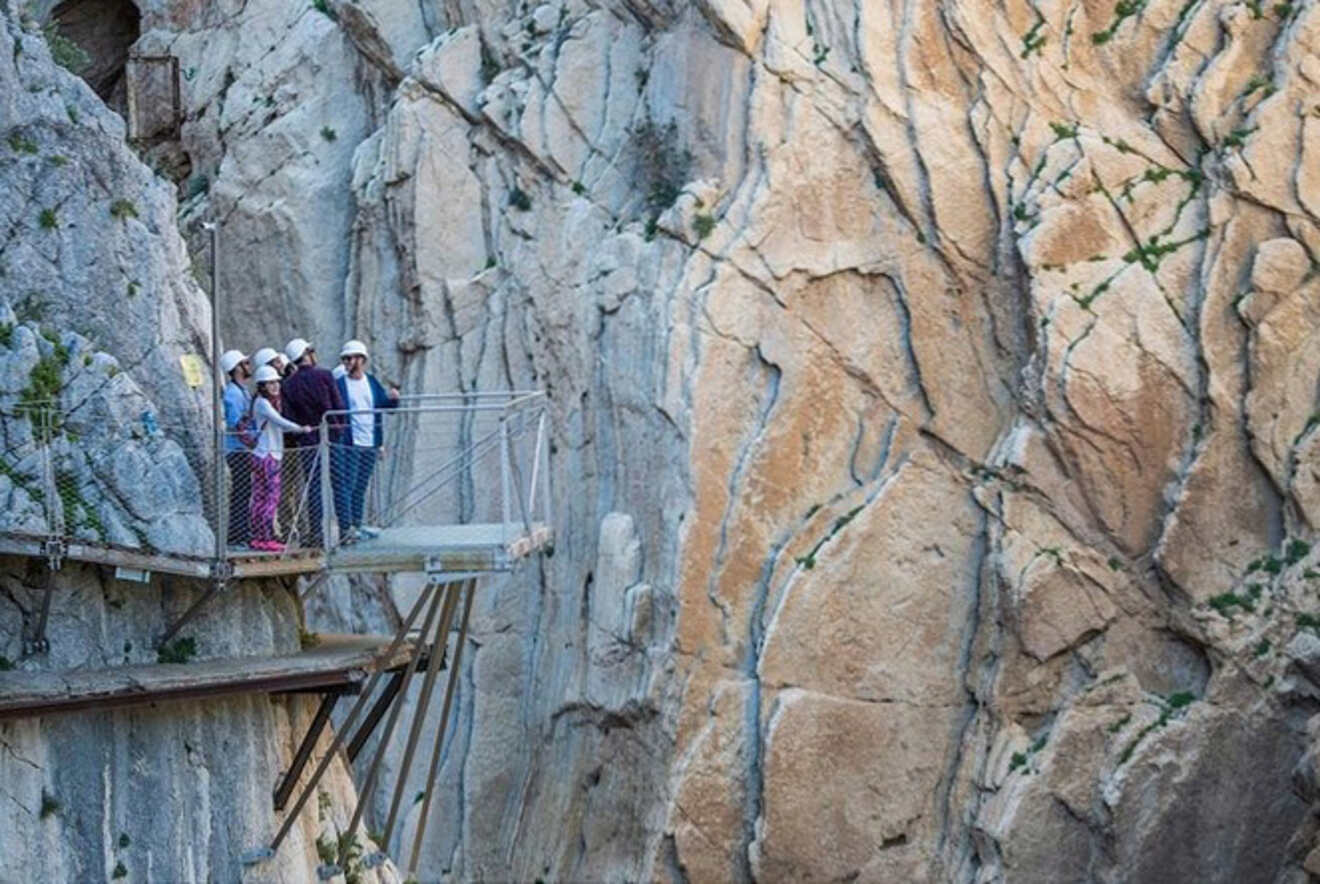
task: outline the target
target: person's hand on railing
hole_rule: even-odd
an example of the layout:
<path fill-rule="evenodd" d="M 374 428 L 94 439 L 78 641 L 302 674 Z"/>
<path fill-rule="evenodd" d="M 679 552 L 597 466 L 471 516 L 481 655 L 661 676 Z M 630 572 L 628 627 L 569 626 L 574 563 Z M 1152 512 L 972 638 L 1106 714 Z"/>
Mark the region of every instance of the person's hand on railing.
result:
<path fill-rule="evenodd" d="M 317 431 L 315 427 L 309 426 L 304 425 L 301 429 L 302 434 L 309 434 Z"/>

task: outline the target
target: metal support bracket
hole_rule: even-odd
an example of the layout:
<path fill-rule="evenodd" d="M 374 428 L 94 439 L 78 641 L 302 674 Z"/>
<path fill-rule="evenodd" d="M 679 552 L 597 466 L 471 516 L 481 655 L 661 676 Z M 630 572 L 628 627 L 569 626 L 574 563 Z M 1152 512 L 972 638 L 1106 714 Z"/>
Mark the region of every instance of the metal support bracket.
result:
<path fill-rule="evenodd" d="M 49 569 L 53 572 L 60 570 L 63 560 L 67 553 L 67 546 L 64 540 L 60 538 L 48 538 L 43 545 L 43 551 L 47 561 Z"/>
<path fill-rule="evenodd" d="M 46 569 L 38 582 L 31 584 L 30 588 L 42 592 L 41 604 L 29 638 L 23 642 L 22 650 L 25 657 L 49 652 L 49 641 L 46 635 L 46 631 L 54 588 L 53 576 L 57 566 Z"/>
<path fill-rule="evenodd" d="M 183 626 L 192 620 L 213 597 L 225 589 L 225 580 L 217 579 L 211 585 L 167 630 L 157 644 L 157 648 L 162 647 L 181 630 Z"/>
<path fill-rule="evenodd" d="M 232 579 L 234 575 L 234 568 L 233 563 L 225 559 L 217 559 L 212 562 L 210 568 L 211 574 L 211 578 L 220 584 L 220 590 L 223 591 L 228 581 Z"/>

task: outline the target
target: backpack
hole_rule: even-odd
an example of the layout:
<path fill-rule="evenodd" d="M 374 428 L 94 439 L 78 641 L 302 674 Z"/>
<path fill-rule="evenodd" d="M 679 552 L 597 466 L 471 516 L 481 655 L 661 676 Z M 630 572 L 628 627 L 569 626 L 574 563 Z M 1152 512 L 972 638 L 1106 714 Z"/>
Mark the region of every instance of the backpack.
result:
<path fill-rule="evenodd" d="M 248 411 L 237 420 L 235 428 L 238 438 L 246 448 L 253 449 L 257 446 L 260 429 L 257 425 L 254 414 L 254 409 L 256 398 L 255 394 L 250 398 Z"/>

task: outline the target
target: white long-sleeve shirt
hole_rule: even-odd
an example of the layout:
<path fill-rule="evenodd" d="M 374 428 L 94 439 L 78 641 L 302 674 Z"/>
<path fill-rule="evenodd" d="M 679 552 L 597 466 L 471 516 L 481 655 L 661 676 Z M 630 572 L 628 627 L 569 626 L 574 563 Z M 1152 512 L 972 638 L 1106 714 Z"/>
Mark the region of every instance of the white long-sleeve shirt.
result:
<path fill-rule="evenodd" d="M 253 407 L 255 422 L 259 430 L 258 441 L 253 453 L 257 458 L 271 456 L 278 460 L 282 459 L 283 449 L 283 432 L 301 432 L 302 426 L 280 415 L 267 398 L 257 395 Z"/>

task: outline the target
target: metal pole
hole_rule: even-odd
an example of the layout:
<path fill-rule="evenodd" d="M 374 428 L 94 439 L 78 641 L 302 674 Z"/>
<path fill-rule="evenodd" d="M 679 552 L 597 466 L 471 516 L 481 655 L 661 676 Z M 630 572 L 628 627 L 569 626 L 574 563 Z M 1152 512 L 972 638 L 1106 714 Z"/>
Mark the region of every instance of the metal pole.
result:
<path fill-rule="evenodd" d="M 211 258 L 211 296 L 212 304 L 211 327 L 211 345 L 213 365 L 213 385 L 212 396 L 214 435 L 214 486 L 216 519 L 215 532 L 215 558 L 218 563 L 225 562 L 228 524 L 228 498 L 225 491 L 224 435 L 225 425 L 223 403 L 224 374 L 221 367 L 220 336 L 219 330 L 220 298 L 218 283 L 219 254 L 218 249 L 218 225 L 214 222 L 206 222 L 202 227 L 210 232 Z"/>
<path fill-rule="evenodd" d="M 345 836 L 341 842 L 336 864 L 342 869 L 345 865 L 352 839 L 360 823 L 377 781 L 383 760 L 404 704 L 409 683 L 416 671 L 423 655 L 422 645 L 433 630 L 437 614 L 440 610 L 443 592 L 438 586 L 431 584 L 427 587 L 432 591 L 432 599 L 419 638 L 419 642 L 404 671 L 404 678 L 401 690 L 402 697 L 394 703 L 387 718 L 364 782 L 359 792 L 358 800 L 350 822 L 343 832 Z"/>
<path fill-rule="evenodd" d="M 467 582 L 463 614 L 453 656 L 450 662 L 450 673 L 438 728 L 435 733 L 435 740 L 424 791 L 424 795 L 405 878 L 407 880 L 415 877 L 432 801 L 433 787 L 439 770 L 444 739 L 456 686 L 460 676 L 462 651 L 466 638 L 475 589 L 476 579 L 471 577 Z"/>
<path fill-rule="evenodd" d="M 508 535 L 511 516 L 511 480 L 508 420 L 508 414 L 500 416 L 501 469 L 501 515 L 502 519 L 501 530 L 501 544 L 507 547 L 510 540 Z"/>
<path fill-rule="evenodd" d="M 450 584 L 445 587 L 445 597 L 439 625 L 432 641 L 431 656 L 407 742 L 404 755 L 399 767 L 398 776 L 388 815 L 379 846 L 382 851 L 386 851 L 397 819 L 413 760 L 429 708 L 434 687 L 447 644 L 449 633 L 461 591 L 460 587 Z"/>
<path fill-rule="evenodd" d="M 331 550 L 330 541 L 334 501 L 332 491 L 332 456 L 328 420 L 324 415 L 320 427 L 320 435 L 317 456 L 319 460 L 319 488 L 315 490 L 321 497 L 321 547 L 328 555 Z M 344 542 L 341 536 L 340 543 Z"/>

